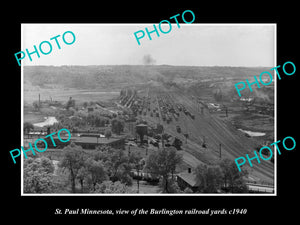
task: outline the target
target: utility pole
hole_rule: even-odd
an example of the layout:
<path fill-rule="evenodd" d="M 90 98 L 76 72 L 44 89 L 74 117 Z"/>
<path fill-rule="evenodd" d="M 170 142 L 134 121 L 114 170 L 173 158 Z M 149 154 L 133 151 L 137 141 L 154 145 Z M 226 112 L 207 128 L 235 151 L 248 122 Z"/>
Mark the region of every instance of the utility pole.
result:
<path fill-rule="evenodd" d="M 219 154 L 221 160 L 221 142 L 219 145 Z"/>
<path fill-rule="evenodd" d="M 184 135 L 186 139 L 185 144 L 187 144 L 188 134 L 189 133 L 185 133 Z"/>
<path fill-rule="evenodd" d="M 139 182 L 140 176 L 139 178 L 140 174 L 140 169 L 138 164 L 137 173 L 137 193 L 139 193 Z"/>
<path fill-rule="evenodd" d="M 148 154 L 148 141 L 149 143 L 148 138 L 148 132 L 147 135 L 147 139 L 146 152 L 146 157 Z"/>
<path fill-rule="evenodd" d="M 163 151 L 165 149 L 164 140 L 164 127 L 162 124 L 162 132 L 161 137 L 162 141 L 162 145 Z M 161 121 L 160 120 L 160 122 L 161 122 Z"/>
<path fill-rule="evenodd" d="M 206 148 L 205 136 L 203 134 L 203 140 L 202 147 Z"/>
<path fill-rule="evenodd" d="M 186 143 L 187 145 L 188 134 L 187 125 L 186 127 L 186 134 L 185 135 L 186 139 Z"/>
<path fill-rule="evenodd" d="M 165 149 L 164 146 L 165 148 L 164 143 L 163 132 L 161 135 L 162 147 L 163 151 Z"/>

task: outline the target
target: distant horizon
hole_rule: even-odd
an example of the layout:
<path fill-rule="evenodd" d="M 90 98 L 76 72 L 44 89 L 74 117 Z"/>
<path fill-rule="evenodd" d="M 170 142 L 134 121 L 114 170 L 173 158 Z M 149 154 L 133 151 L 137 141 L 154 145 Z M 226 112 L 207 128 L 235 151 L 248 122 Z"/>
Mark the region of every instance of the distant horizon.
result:
<path fill-rule="evenodd" d="M 96 65 L 23 65 L 23 67 L 88 67 L 107 66 L 148 66 L 146 67 L 155 66 L 163 66 L 182 67 L 221 67 L 240 68 L 270 68 L 273 66 L 221 66 L 217 65 L 211 66 L 205 66 L 187 65 L 177 65 L 163 64 L 151 65 L 133 64 L 102 64 L 104 65 L 98 64 L 99 65 L 94 64 Z"/>

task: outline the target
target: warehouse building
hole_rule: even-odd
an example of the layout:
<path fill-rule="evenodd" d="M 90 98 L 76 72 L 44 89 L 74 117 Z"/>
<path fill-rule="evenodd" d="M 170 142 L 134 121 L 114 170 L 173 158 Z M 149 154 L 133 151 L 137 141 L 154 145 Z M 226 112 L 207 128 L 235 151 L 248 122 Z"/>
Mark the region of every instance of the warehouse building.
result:
<path fill-rule="evenodd" d="M 184 190 L 185 188 L 189 188 L 194 192 L 196 192 L 199 186 L 200 182 L 198 181 L 197 180 L 195 174 L 191 172 L 191 168 L 188 168 L 188 171 L 186 172 L 179 173 L 177 176 L 177 183 L 181 190 Z"/>
<path fill-rule="evenodd" d="M 71 143 L 71 142 L 77 145 L 82 147 L 83 149 L 87 149 L 91 150 L 95 149 L 100 146 L 109 146 L 113 148 L 119 148 L 124 149 L 125 147 L 125 137 L 122 136 L 118 137 L 114 137 L 106 138 L 99 135 L 93 135 L 87 136 L 89 135 L 76 136 L 72 136 L 69 142 L 62 142 L 58 139 L 57 135 L 52 135 L 53 141 L 52 141 L 50 137 L 44 139 L 47 141 L 48 147 L 49 148 L 56 148 L 61 149 L 65 147 Z M 43 142 L 38 142 L 38 147 L 42 149 L 45 147 Z M 56 146 L 54 146 L 53 142 L 54 140 L 54 142 Z M 64 136 L 60 138 L 64 139 Z"/>

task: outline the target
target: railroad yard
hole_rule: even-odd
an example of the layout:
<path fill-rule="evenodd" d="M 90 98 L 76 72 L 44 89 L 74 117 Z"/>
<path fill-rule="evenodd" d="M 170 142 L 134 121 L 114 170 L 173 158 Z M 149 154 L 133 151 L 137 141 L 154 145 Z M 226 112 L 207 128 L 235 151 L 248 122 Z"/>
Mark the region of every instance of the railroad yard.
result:
<path fill-rule="evenodd" d="M 259 145 L 259 141 L 251 138 L 235 128 L 229 121 L 224 120 L 212 111 L 208 102 L 205 102 L 200 96 L 189 96 L 184 94 L 178 90 L 174 89 L 171 91 L 162 91 L 163 87 L 152 87 L 138 93 L 135 91 L 126 94 L 127 91 L 121 92 L 120 103 L 124 106 L 132 109 L 133 113 L 142 121 L 146 121 L 151 130 L 156 130 L 158 124 L 163 125 L 163 133 L 171 137 L 179 139 L 182 144 L 182 152 L 185 165 L 194 168 L 199 164 L 213 165 L 218 163 L 219 159 L 226 158 L 233 159 L 243 154 L 250 154 Z M 252 169 L 248 168 L 250 181 L 273 183 L 273 172 L 274 168 L 272 162 L 264 162 Z M 224 115 L 226 110 L 222 110 Z M 154 137 L 154 141 L 158 141 Z"/>
<path fill-rule="evenodd" d="M 262 146 L 274 141 L 274 86 L 271 85 L 253 93 L 245 92 L 241 99 L 235 92 L 233 84 L 240 79 L 240 74 L 245 78 L 252 76 L 256 72 L 264 69 L 261 68 L 175 67 L 163 66 L 100 66 L 96 67 L 59 67 L 27 68 L 24 90 L 24 122 L 33 123 L 33 129 L 24 136 L 26 144 L 45 134 L 48 126 L 53 131 L 63 128 L 69 129 L 73 135 L 71 141 L 82 146 L 86 152 L 90 152 L 102 143 L 123 150 L 127 156 L 132 152 L 139 152 L 145 161 L 150 153 L 154 153 L 159 149 L 174 146 L 183 159 L 182 163 L 176 167 L 176 174 L 184 173 L 189 170 L 194 171 L 198 165 L 214 166 L 220 164 L 221 160 L 228 159 L 233 162 L 235 158 L 248 154 L 254 156 L 253 151 Z M 249 172 L 246 181 L 249 185 L 266 185 L 272 189 L 274 185 L 274 160 L 258 163 L 253 161 L 253 168 L 246 165 L 242 168 Z M 42 154 L 60 162 L 63 152 L 60 150 L 51 149 Z M 121 132 L 112 131 L 113 120 L 118 120 L 125 125 Z M 136 131 L 139 125 L 146 126 L 148 130 L 141 141 Z M 145 189 L 139 193 L 156 192 L 157 186 L 149 184 L 140 186 Z M 112 132 L 111 138 L 106 140 L 105 135 L 108 130 Z M 62 72 L 64 79 L 60 82 Z M 47 125 L 49 121 L 55 122 Z M 131 189 L 136 189 L 135 184 Z"/>

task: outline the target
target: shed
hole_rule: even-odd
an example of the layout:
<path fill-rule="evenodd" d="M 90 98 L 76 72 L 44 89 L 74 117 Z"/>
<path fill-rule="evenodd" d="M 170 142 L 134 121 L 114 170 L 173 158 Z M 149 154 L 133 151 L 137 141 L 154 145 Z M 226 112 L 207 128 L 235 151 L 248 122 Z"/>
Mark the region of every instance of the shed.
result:
<path fill-rule="evenodd" d="M 195 174 L 191 172 L 191 168 L 189 168 L 187 172 L 183 172 L 178 174 L 177 177 L 177 183 L 179 187 L 183 190 L 188 187 L 189 188 L 194 192 L 196 192 L 200 184 L 199 180 L 198 182 Z"/>

